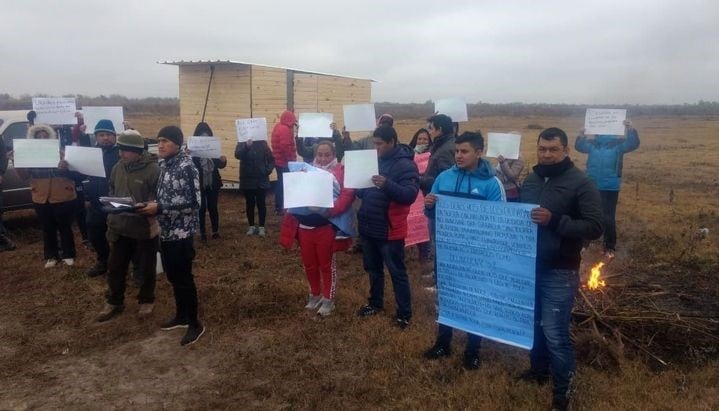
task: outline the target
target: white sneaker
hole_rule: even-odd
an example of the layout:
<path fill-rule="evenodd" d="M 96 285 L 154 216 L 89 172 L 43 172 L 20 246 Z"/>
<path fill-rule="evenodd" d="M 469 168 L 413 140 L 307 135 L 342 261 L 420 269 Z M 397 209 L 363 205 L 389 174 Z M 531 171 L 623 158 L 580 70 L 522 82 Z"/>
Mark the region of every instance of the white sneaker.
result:
<path fill-rule="evenodd" d="M 57 260 L 53 259 L 48 259 L 45 264 L 44 267 L 45 268 L 51 268 L 56 266 L 57 264 Z"/>
<path fill-rule="evenodd" d="M 430 293 L 437 293 L 437 289 L 436 286 L 431 286 L 429 287 L 424 287 L 424 290 Z"/>
<path fill-rule="evenodd" d="M 74 258 L 66 258 L 62 260 L 64 264 L 66 264 L 68 266 L 74 266 Z"/>
<path fill-rule="evenodd" d="M 266 234 L 265 227 L 262 227 L 262 226 L 258 228 L 258 235 L 262 237 L 264 237 Z"/>
<path fill-rule="evenodd" d="M 258 228 L 255 226 L 251 226 L 248 228 L 248 232 L 247 230 L 246 235 L 250 236 L 252 235 L 256 235 L 258 232 Z"/>
<path fill-rule="evenodd" d="M 334 309 L 335 307 L 334 301 L 330 299 L 322 298 L 322 300 L 318 311 L 317 312 L 318 315 L 325 317 L 330 315 Z"/>
<path fill-rule="evenodd" d="M 308 301 L 305 307 L 307 309 L 313 310 L 318 308 L 322 302 L 322 297 L 319 295 L 315 296 L 311 294 L 308 297 Z"/>

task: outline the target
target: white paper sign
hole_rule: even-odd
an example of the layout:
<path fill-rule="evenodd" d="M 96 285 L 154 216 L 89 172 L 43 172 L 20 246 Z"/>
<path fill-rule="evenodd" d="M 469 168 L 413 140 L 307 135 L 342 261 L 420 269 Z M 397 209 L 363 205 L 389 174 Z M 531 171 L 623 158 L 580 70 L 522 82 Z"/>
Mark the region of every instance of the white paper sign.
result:
<path fill-rule="evenodd" d="M 626 109 L 587 109 L 585 119 L 585 134 L 590 135 L 625 135 L 625 127 L 623 123 L 626 119 Z"/>
<path fill-rule="evenodd" d="M 333 132 L 329 125 L 333 122 L 333 113 L 300 113 L 299 122 L 298 137 L 332 137 Z"/>
<path fill-rule="evenodd" d="M 309 207 L 313 207 L 332 208 L 334 204 L 333 197 L 333 188 L 334 178 L 332 174 L 325 172 L 306 172 L 301 171 L 293 172 L 283 173 L 283 182 L 284 204 L 284 208 Z"/>
<path fill-rule="evenodd" d="M 222 154 L 221 141 L 218 137 L 210 136 L 193 136 L 188 140 L 187 147 L 193 157 L 208 158 L 219 158 Z"/>
<path fill-rule="evenodd" d="M 107 177 L 105 171 L 103 159 L 102 149 L 93 147 L 65 146 L 65 159 L 68 163 L 70 170 L 75 171 L 88 176 L 103 177 Z"/>
<path fill-rule="evenodd" d="M 452 98 L 442 99 L 435 101 L 435 112 L 439 114 L 444 114 L 450 117 L 453 122 L 467 122 L 468 120 L 467 105 L 464 99 L 458 97 L 456 98 Z"/>
<path fill-rule="evenodd" d="M 82 110 L 84 121 L 87 127 L 86 132 L 90 134 L 94 133 L 95 128 L 99 120 L 106 119 L 112 121 L 116 134 L 120 134 L 124 129 L 124 114 L 123 107 L 119 106 L 84 106 Z"/>
<path fill-rule="evenodd" d="M 377 150 L 353 150 L 345 152 L 344 160 L 345 170 L 344 183 L 347 188 L 367 188 L 375 186 L 371 181 L 371 177 L 379 174 L 378 169 Z"/>
<path fill-rule="evenodd" d="M 58 164 L 60 160 L 59 143 L 58 139 L 14 139 L 13 143 L 14 157 L 13 164 L 15 168 L 57 168 Z"/>
<path fill-rule="evenodd" d="M 497 157 L 500 155 L 508 159 L 518 159 L 520 150 L 521 139 L 521 135 L 515 134 L 494 133 L 490 132 L 488 135 L 488 143 L 486 157 Z"/>
<path fill-rule="evenodd" d="M 267 123 L 266 118 L 252 118 L 248 119 L 237 119 L 235 122 L 238 142 L 245 142 L 251 139 L 254 141 L 267 140 Z"/>
<path fill-rule="evenodd" d="M 370 131 L 376 129 L 375 108 L 374 104 L 359 104 L 355 105 L 343 105 L 344 124 L 346 131 L 352 132 L 359 131 Z"/>
<path fill-rule="evenodd" d="M 74 116 L 77 111 L 75 98 L 40 98 L 34 97 L 32 101 L 33 110 L 36 112 L 37 116 L 35 120 L 36 124 L 58 125 L 73 124 L 77 124 L 77 118 Z"/>

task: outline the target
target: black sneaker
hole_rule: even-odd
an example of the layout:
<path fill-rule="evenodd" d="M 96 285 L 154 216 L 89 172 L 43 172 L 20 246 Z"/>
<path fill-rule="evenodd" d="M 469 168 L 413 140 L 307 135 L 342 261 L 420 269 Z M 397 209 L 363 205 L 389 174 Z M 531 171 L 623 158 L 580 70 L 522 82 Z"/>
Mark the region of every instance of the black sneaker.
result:
<path fill-rule="evenodd" d="M 183 346 L 190 345 L 194 343 L 203 335 L 205 331 L 205 327 L 199 323 L 197 326 L 188 327 L 188 329 L 180 343 Z"/>
<path fill-rule="evenodd" d="M 431 360 L 439 359 L 443 357 L 448 357 L 451 355 L 451 351 L 450 347 L 439 344 L 436 344 L 423 353 L 423 358 Z"/>
<path fill-rule="evenodd" d="M 547 372 L 542 372 L 531 368 L 526 370 L 517 377 L 517 381 L 518 380 L 531 383 L 541 384 L 545 384 L 548 380 L 549 376 Z"/>
<path fill-rule="evenodd" d="M 552 406 L 551 410 L 554 411 L 564 411 L 568 410 L 569 406 L 569 399 L 565 397 L 554 397 L 552 402 Z"/>
<path fill-rule="evenodd" d="M 373 316 L 383 310 L 381 309 L 368 304 L 363 306 L 358 310 L 356 314 L 360 317 L 364 317 Z"/>
<path fill-rule="evenodd" d="M 479 369 L 481 364 L 479 354 L 475 352 L 469 353 L 465 351 L 463 361 L 463 368 L 467 370 L 475 370 Z"/>
<path fill-rule="evenodd" d="M 106 273 L 107 271 L 107 263 L 102 261 L 98 260 L 93 267 L 92 267 L 86 271 L 86 275 L 91 278 L 100 276 Z"/>
<path fill-rule="evenodd" d="M 220 238 L 220 234 L 218 232 L 214 232 L 213 234 L 212 232 L 211 238 L 214 239 L 218 239 Z"/>
<path fill-rule="evenodd" d="M 0 234 L 0 251 L 12 251 L 16 249 L 16 247 L 15 243 L 8 238 L 8 237 L 3 234 Z"/>
<path fill-rule="evenodd" d="M 394 322 L 395 326 L 396 326 L 402 330 L 403 330 L 409 327 L 410 323 L 409 319 L 400 317 L 396 317 Z"/>
<path fill-rule="evenodd" d="M 188 328 L 189 326 L 188 322 L 184 320 L 181 320 L 176 317 L 175 317 L 170 320 L 166 322 L 161 325 L 161 329 L 166 331 L 171 330 L 178 328 Z"/>

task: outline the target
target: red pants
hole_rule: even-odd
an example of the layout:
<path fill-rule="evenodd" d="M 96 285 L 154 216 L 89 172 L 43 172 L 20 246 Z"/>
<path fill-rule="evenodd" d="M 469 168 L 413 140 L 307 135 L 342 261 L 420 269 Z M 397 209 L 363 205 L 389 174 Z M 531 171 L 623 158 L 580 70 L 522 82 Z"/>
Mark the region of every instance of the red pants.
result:
<path fill-rule="evenodd" d="M 299 228 L 298 232 L 300 250 L 306 275 L 310 286 L 310 293 L 316 296 L 322 294 L 323 298 L 334 299 L 336 291 L 336 282 L 337 280 L 335 260 L 333 250 L 335 235 L 335 231 L 332 225 L 326 225 L 313 229 L 309 229 Z"/>

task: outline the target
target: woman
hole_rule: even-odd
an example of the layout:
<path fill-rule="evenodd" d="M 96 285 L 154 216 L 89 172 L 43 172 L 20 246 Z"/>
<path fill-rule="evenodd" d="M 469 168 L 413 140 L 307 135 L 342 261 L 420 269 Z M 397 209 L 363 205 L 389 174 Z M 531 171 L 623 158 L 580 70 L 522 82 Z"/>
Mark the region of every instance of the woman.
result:
<path fill-rule="evenodd" d="M 212 228 L 212 239 L 217 239 L 220 237 L 219 232 L 219 222 L 218 203 L 219 193 L 222 186 L 222 180 L 219 173 L 219 169 L 225 168 L 227 164 L 227 160 L 224 155 L 217 159 L 212 159 L 196 157 L 192 157 L 193 162 L 198 170 L 201 190 L 201 205 L 199 213 L 200 233 L 202 241 L 207 241 L 205 215 L 208 210 L 209 212 Z M 196 127 L 193 136 L 213 136 L 213 132 L 208 124 L 204 122 L 199 122 Z"/>
<path fill-rule="evenodd" d="M 328 316 L 334 310 L 337 278 L 334 252 L 348 249 L 351 244 L 352 233 L 351 222 L 352 203 L 354 199 L 354 190 L 343 187 L 344 169 L 338 162 L 334 145 L 328 141 L 320 141 L 316 146 L 312 166 L 316 169 L 309 172 L 330 172 L 334 177 L 334 208 L 291 208 L 285 217 L 281 233 L 280 243 L 287 248 L 291 247 L 294 238 L 298 239 L 302 259 L 310 290 L 305 308 L 312 310 L 318 309 L 317 314 L 321 316 Z"/>
<path fill-rule="evenodd" d="M 75 180 L 77 173 L 68 171 L 68 163 L 64 160 L 61 151 L 61 160 L 56 168 L 41 168 L 19 169 L 17 171 L 21 178 L 30 180 L 32 198 L 38 218 L 42 226 L 44 250 L 45 268 L 55 267 L 60 259 L 58 251 L 58 233 L 60 238 L 60 247 L 62 251 L 62 262 L 69 266 L 73 266 L 76 255 L 75 245 L 71 226 L 75 216 L 76 199 Z M 57 135 L 53 129 L 46 125 L 34 125 L 28 129 L 27 139 L 49 139 L 58 140 Z"/>
<path fill-rule="evenodd" d="M 502 183 L 506 194 L 506 200 L 509 202 L 515 202 L 519 201 L 519 177 L 524 167 L 524 161 L 520 155 L 518 159 L 506 159 L 501 155 L 497 156 L 496 175 Z"/>
<path fill-rule="evenodd" d="M 246 234 L 249 236 L 253 235 L 266 236 L 265 226 L 264 228 L 266 217 L 266 191 L 270 186 L 269 176 L 275 167 L 274 157 L 266 141 L 253 142 L 251 139 L 244 143 L 238 143 L 235 152 L 235 156 L 240 162 L 240 188 L 243 192 L 246 200 L 246 211 L 249 227 Z M 257 207 L 259 218 L 259 226 L 255 226 L 255 206 Z M 277 188 L 282 191 L 282 186 Z"/>
<path fill-rule="evenodd" d="M 414 160 L 417 166 L 421 177 L 426 170 L 428 163 L 432 144 L 432 140 L 429 131 L 424 128 L 419 128 L 410 141 L 409 146 L 415 151 Z M 417 201 L 413 204 L 408 219 L 408 226 L 413 227 L 420 225 L 428 226 L 427 218 L 423 215 L 424 205 L 424 196 L 418 193 Z M 430 241 L 417 243 L 418 254 L 420 263 L 425 264 L 430 262 Z"/>

